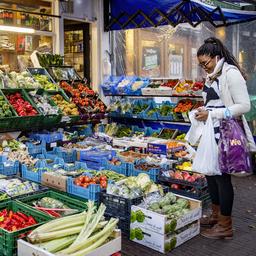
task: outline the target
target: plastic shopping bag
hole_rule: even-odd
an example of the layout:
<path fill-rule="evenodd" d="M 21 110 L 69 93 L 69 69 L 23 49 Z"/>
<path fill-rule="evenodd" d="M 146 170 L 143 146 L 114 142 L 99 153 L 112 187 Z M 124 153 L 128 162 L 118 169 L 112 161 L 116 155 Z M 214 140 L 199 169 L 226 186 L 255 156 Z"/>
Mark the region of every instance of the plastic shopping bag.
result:
<path fill-rule="evenodd" d="M 233 174 L 240 174 L 240 175 L 253 173 L 252 172 L 251 158 L 250 155 L 249 148 L 247 144 L 247 140 L 244 132 L 242 128 L 239 124 L 237 120 L 228 118 L 230 119 L 224 119 L 221 121 L 220 128 L 219 152 L 219 166 L 222 173 Z"/>
<path fill-rule="evenodd" d="M 201 139 L 198 146 L 197 150 L 196 155 L 193 162 L 192 169 L 193 171 L 201 173 L 205 175 L 213 176 L 214 175 L 221 175 L 218 164 L 218 147 L 216 142 L 215 137 L 212 118 L 211 117 L 211 113 L 209 112 L 207 120 L 202 133 Z"/>

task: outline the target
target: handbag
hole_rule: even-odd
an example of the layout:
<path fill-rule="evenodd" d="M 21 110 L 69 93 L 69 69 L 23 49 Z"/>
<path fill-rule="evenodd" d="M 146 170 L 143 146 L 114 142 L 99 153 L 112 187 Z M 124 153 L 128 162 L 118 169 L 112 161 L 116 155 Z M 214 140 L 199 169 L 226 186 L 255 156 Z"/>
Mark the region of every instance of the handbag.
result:
<path fill-rule="evenodd" d="M 250 154 L 246 136 L 242 128 L 236 119 L 229 117 L 220 121 L 220 137 L 218 145 L 219 150 L 218 153 L 219 168 L 222 173 L 231 174 L 247 175 L 252 173 L 252 167 Z"/>

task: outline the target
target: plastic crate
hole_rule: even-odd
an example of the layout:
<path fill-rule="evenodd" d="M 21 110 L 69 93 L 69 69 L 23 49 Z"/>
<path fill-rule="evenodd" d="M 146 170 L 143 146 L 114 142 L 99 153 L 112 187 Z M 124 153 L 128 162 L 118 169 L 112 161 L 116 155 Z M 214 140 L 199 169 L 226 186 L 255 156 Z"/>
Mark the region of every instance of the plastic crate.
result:
<path fill-rule="evenodd" d="M 29 154 L 33 157 L 34 157 L 39 154 L 41 154 L 44 152 L 42 151 L 46 149 L 46 143 L 44 142 L 39 143 L 41 144 L 36 144 L 36 145 L 30 142 L 27 142 L 26 145 L 28 149 Z"/>
<path fill-rule="evenodd" d="M 21 166 L 21 170 L 22 178 L 39 183 L 41 183 L 41 181 L 42 173 L 47 170 L 46 162 L 43 160 L 38 160 L 33 168 L 29 168 L 29 167 L 23 164 Z M 37 171 L 33 171 L 34 168 L 36 168 L 39 170 Z"/>
<path fill-rule="evenodd" d="M 8 201 L 12 200 L 11 199 L 11 197 L 10 197 L 5 193 L 0 193 L 0 199 L 0 203 Z M 3 200 L 1 197 L 5 194 L 5 198 Z"/>
<path fill-rule="evenodd" d="M 0 174 L 8 176 L 15 175 L 19 172 L 19 162 L 17 161 L 13 161 L 5 160 L 0 162 Z"/>
<path fill-rule="evenodd" d="M 33 101 L 29 96 L 24 89 L 2 89 L 3 94 L 6 96 L 10 94 L 20 93 L 23 99 L 30 103 L 35 110 L 36 110 L 38 114 L 35 116 L 17 116 L 15 119 L 15 126 L 13 127 L 23 130 L 25 130 L 29 128 L 37 128 L 41 127 L 41 125 L 45 117 L 42 115 Z"/>
<path fill-rule="evenodd" d="M 174 117 L 173 112 L 171 112 L 173 113 L 167 116 L 164 116 L 160 114 L 160 111 L 156 114 L 158 115 L 158 120 L 165 121 L 173 121 L 174 119 Z M 166 105 L 170 106 L 174 108 L 175 106 L 175 104 L 171 103 L 168 101 L 164 102 L 160 103 L 162 104 L 157 104 L 157 105 L 159 109 L 162 107 L 160 106 Z"/>
<path fill-rule="evenodd" d="M 49 190 L 49 191 L 38 194 L 28 196 L 18 200 L 21 202 L 32 207 L 33 207 L 33 202 L 36 201 L 37 201 L 45 197 L 49 197 L 60 201 L 64 204 L 71 209 L 74 209 L 78 211 L 76 212 L 81 212 L 87 209 L 86 200 L 78 200 L 70 197 L 61 193 L 56 192 L 51 190 Z"/>
<path fill-rule="evenodd" d="M 52 151 L 48 151 L 43 153 L 48 156 L 51 155 L 52 155 L 59 158 L 63 159 L 65 163 L 71 163 L 76 161 L 77 159 L 77 151 L 75 150 L 69 151 L 71 152 L 66 151 L 63 149 L 59 147 L 55 147 Z"/>
<path fill-rule="evenodd" d="M 100 195 L 101 189 L 99 184 L 92 184 L 87 187 L 89 188 L 85 188 L 80 186 L 75 185 L 73 181 L 74 181 L 74 179 L 70 177 L 68 177 L 67 186 L 67 192 L 73 195 L 84 198 L 88 200 L 99 201 L 99 197 Z"/>
<path fill-rule="evenodd" d="M 42 154 L 37 155 L 36 158 L 43 160 L 47 161 L 46 162 L 46 167 L 51 169 L 54 168 L 55 165 L 59 167 L 59 168 L 63 168 L 63 167 L 65 163 L 63 159 L 58 157 L 58 156 L 53 154 L 49 154 L 44 151 L 44 153 Z"/>
<path fill-rule="evenodd" d="M 119 196 L 108 194 L 105 192 L 101 192 L 100 195 L 100 202 L 103 203 L 106 207 L 106 212 L 105 210 L 106 215 L 111 215 L 111 216 L 120 218 L 121 217 L 128 219 L 129 218 L 130 220 L 131 207 L 132 205 L 136 205 L 140 204 L 143 200 L 143 197 L 140 197 L 132 199 L 124 198 Z"/>
<path fill-rule="evenodd" d="M 109 162 L 111 161 L 105 160 L 104 159 L 103 167 L 107 169 L 108 170 L 112 170 L 120 174 L 122 174 L 126 176 L 128 176 L 128 167 L 129 163 L 126 163 L 121 160 L 118 160 L 122 162 L 121 163 L 120 165 L 114 165 Z"/>
<path fill-rule="evenodd" d="M 39 223 L 32 226 L 21 229 L 13 232 L 9 232 L 3 229 L 0 229 L 0 255 L 3 256 L 16 256 L 17 254 L 17 240 L 24 237 L 28 234 L 28 232 L 34 229 L 39 225 L 51 219 L 51 218 L 34 209 L 19 202 L 13 201 L 8 201 L 10 202 L 6 202 L 0 203 L 0 210 L 6 209 L 11 210 L 15 212 L 19 211 L 29 216 L 31 216 Z"/>
<path fill-rule="evenodd" d="M 67 163 L 64 164 L 64 170 L 68 171 L 72 171 L 82 169 L 87 170 L 88 168 L 85 162 L 80 162 L 76 161 L 76 162 L 71 164 Z"/>
<path fill-rule="evenodd" d="M 42 141 L 46 143 L 51 143 L 61 140 L 63 140 L 63 134 L 59 132 L 43 132 L 41 133 L 33 133 L 29 135 L 30 138 L 34 140 L 37 140 Z"/>
<path fill-rule="evenodd" d="M 119 217 L 118 228 L 121 229 L 122 233 L 128 236 L 129 236 L 130 232 L 130 216 L 126 216 L 128 217 Z M 110 214 L 105 214 L 104 216 L 108 221 L 111 218 L 115 218 L 115 216 Z"/>

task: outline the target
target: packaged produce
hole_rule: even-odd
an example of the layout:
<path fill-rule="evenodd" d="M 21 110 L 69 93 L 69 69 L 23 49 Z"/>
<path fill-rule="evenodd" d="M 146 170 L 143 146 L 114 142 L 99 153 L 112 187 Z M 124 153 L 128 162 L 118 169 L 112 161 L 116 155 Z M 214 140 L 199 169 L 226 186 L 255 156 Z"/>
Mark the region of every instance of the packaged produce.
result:
<path fill-rule="evenodd" d="M 63 114 L 67 116 L 71 115 L 75 115 L 75 116 L 79 115 L 79 112 L 77 107 L 74 103 L 70 103 L 63 98 L 62 95 L 58 94 L 55 95 L 51 97 L 52 99 L 55 103 L 60 109 L 63 113 Z"/>
<path fill-rule="evenodd" d="M 18 93 L 15 93 L 7 95 L 7 98 L 16 111 L 19 116 L 34 116 L 38 114 L 37 110 L 35 110 L 31 104 L 28 101 L 24 100 L 23 95 L 22 97 L 21 93 L 17 92 Z"/>
<path fill-rule="evenodd" d="M 27 181 L 23 181 L 17 178 L 14 178 L 10 179 L 0 179 L 0 190 L 12 197 L 30 193 L 34 192 L 39 190 L 39 185 L 33 182 Z"/>
<path fill-rule="evenodd" d="M 126 178 L 126 176 L 115 172 L 116 171 L 106 170 L 96 171 L 92 170 L 88 170 L 85 172 L 90 173 L 94 176 L 99 178 L 101 176 L 106 176 L 107 178 L 107 180 L 114 181 L 116 182 L 122 180 Z"/>
<path fill-rule="evenodd" d="M 13 210 L 3 209 L 5 210 L 0 211 L 0 228 L 4 229 L 10 232 L 16 231 L 33 225 L 37 224 L 37 221 L 31 216 L 29 216 L 19 211 L 15 212 L 11 211 Z"/>
<path fill-rule="evenodd" d="M 8 159 L 12 161 L 16 161 L 16 160 L 20 162 L 22 164 L 24 164 L 28 166 L 34 166 L 35 164 L 35 163 L 39 160 L 34 158 L 29 155 L 28 151 L 24 150 L 16 150 L 18 151 L 13 151 L 8 154 Z"/>
<path fill-rule="evenodd" d="M 10 139 L 12 140 L 3 140 L 0 148 L 2 152 L 4 150 L 9 151 L 13 151 L 22 150 L 26 149 L 26 145 L 14 139 Z"/>
<path fill-rule="evenodd" d="M 62 202 L 59 200 L 49 197 L 44 197 L 39 200 L 33 202 L 34 207 L 38 210 L 42 211 L 54 217 L 59 217 L 72 214 L 77 213 L 78 210 L 74 209 L 71 209 Z"/>
<path fill-rule="evenodd" d="M 45 115 L 58 115 L 59 111 L 58 107 L 56 106 L 52 106 L 49 101 L 48 97 L 45 94 L 44 96 L 36 94 L 36 92 L 29 92 L 29 93 L 32 97 L 34 101 L 37 106 L 38 109 Z"/>
<path fill-rule="evenodd" d="M 53 220 L 39 227 L 31 232 L 28 236 L 29 242 L 46 251 L 65 255 L 70 255 L 83 256 L 99 247 L 110 240 L 118 222 L 118 219 L 112 218 L 108 221 L 103 220 L 106 207 L 102 204 L 99 207 L 97 211 L 92 201 L 89 201 L 87 211 L 82 212 L 82 213 L 64 217 Z"/>

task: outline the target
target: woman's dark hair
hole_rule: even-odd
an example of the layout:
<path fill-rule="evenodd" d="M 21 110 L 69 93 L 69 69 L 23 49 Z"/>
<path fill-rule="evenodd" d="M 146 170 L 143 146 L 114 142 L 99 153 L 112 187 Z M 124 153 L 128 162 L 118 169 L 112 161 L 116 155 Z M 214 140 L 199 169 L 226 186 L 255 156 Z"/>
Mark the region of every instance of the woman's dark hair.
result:
<path fill-rule="evenodd" d="M 238 62 L 233 55 L 223 44 L 220 40 L 214 37 L 210 37 L 204 41 L 204 44 L 199 48 L 197 53 L 197 57 L 204 55 L 207 55 L 213 58 L 213 57 L 218 56 L 221 58 L 223 58 L 224 57 L 226 62 L 229 64 L 236 66 L 239 70 L 244 78 L 246 79 L 246 77 L 245 73 L 241 68 Z"/>

